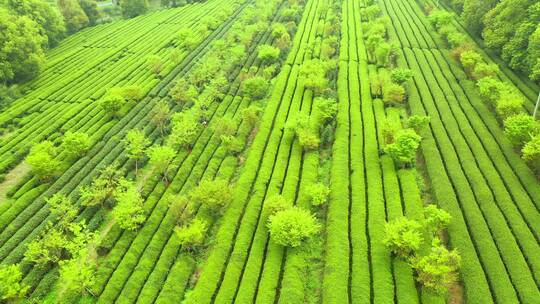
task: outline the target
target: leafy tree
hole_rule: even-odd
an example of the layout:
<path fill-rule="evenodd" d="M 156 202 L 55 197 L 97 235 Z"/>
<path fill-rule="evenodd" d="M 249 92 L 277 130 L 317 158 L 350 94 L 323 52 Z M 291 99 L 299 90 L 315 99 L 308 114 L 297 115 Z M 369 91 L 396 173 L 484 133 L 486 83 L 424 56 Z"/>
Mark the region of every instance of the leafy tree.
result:
<path fill-rule="evenodd" d="M 470 74 L 474 69 L 478 63 L 482 62 L 482 58 L 480 54 L 473 50 L 469 50 L 464 52 L 461 54 L 460 60 L 465 70 Z"/>
<path fill-rule="evenodd" d="M 337 114 L 337 103 L 336 99 L 332 98 L 328 98 L 316 97 L 314 101 L 317 110 L 316 114 L 322 123 L 326 123 L 334 120 Z"/>
<path fill-rule="evenodd" d="M 495 77 L 499 71 L 499 67 L 495 64 L 488 64 L 481 62 L 475 65 L 472 75 L 473 79 L 478 80 L 487 77 Z"/>
<path fill-rule="evenodd" d="M 163 178 L 167 183 L 168 179 L 169 168 L 176 154 L 172 148 L 168 146 L 162 146 L 156 145 L 147 150 L 147 155 L 149 158 L 149 164 L 152 168 L 154 172 L 159 174 L 163 176 Z"/>
<path fill-rule="evenodd" d="M 148 10 L 148 1 L 146 0 L 120 0 L 119 4 L 122 10 L 122 15 L 126 18 L 132 18 L 143 14 L 147 12 Z"/>
<path fill-rule="evenodd" d="M 496 106 L 496 112 L 503 120 L 510 116 L 519 114 L 523 111 L 523 107 L 524 99 L 522 96 L 517 93 L 508 91 L 501 91 L 499 94 L 499 100 Z"/>
<path fill-rule="evenodd" d="M 416 251 L 421 247 L 423 240 L 421 224 L 416 221 L 402 217 L 385 224 L 385 235 L 383 242 L 390 250 L 394 254 L 399 257 L 408 258 L 415 254 Z"/>
<path fill-rule="evenodd" d="M 95 25 L 100 17 L 100 11 L 99 13 L 97 2 L 93 0 L 78 0 L 80 1 L 80 5 L 84 12 L 88 18 L 89 22 L 89 25 Z"/>
<path fill-rule="evenodd" d="M 538 172 L 540 172 L 540 136 L 539 134 L 532 136 L 532 139 L 525 144 L 522 149 L 522 158 L 534 168 Z"/>
<path fill-rule="evenodd" d="M 59 290 L 67 292 L 68 296 L 61 294 L 64 299 L 72 294 L 76 295 L 84 295 L 91 294 L 90 288 L 94 285 L 97 265 L 95 260 L 88 256 L 88 250 L 85 248 L 78 253 L 74 258 L 60 262 L 60 275 L 58 283 Z"/>
<path fill-rule="evenodd" d="M 178 145 L 182 147 L 189 148 L 193 145 L 199 133 L 200 125 L 195 116 L 191 115 L 184 114 L 182 115 L 178 115 L 173 118 L 173 125 L 172 130 L 170 135 L 171 143 L 174 145 Z"/>
<path fill-rule="evenodd" d="M 195 102 L 196 98 L 198 97 L 199 93 L 196 87 L 190 84 L 182 77 L 175 85 L 172 89 L 170 94 L 173 99 L 180 105 L 189 104 Z"/>
<path fill-rule="evenodd" d="M 46 43 L 46 37 L 41 35 L 39 25 L 27 16 L 19 16 L 13 15 L 7 10 L 0 7 L 0 28 L 2 28 L 2 33 L 0 36 L 0 82 L 6 84 L 16 82 L 22 82 L 30 79 L 36 76 L 40 71 L 45 61 L 45 55 L 42 48 Z"/>
<path fill-rule="evenodd" d="M 157 75 L 159 75 L 163 69 L 164 63 L 161 57 L 157 55 L 151 55 L 147 57 L 147 63 L 151 71 Z"/>
<path fill-rule="evenodd" d="M 14 265 L 0 265 L 0 300 L 8 302 L 16 302 L 24 297 L 28 290 L 30 286 L 26 286 L 22 281 L 23 275 L 18 264 Z"/>
<path fill-rule="evenodd" d="M 442 27 L 451 23 L 454 17 L 455 16 L 451 13 L 444 10 L 435 10 L 433 11 L 432 11 L 428 18 L 429 22 L 438 29 Z"/>
<path fill-rule="evenodd" d="M 78 209 L 74 205 L 70 198 L 60 193 L 57 193 L 52 196 L 46 200 L 49 207 L 50 212 L 55 216 L 58 221 L 58 226 L 65 227 L 75 219 L 78 213 Z"/>
<path fill-rule="evenodd" d="M 369 55 L 373 57 L 375 56 L 375 52 L 377 48 L 380 44 L 385 42 L 385 38 L 383 36 L 379 34 L 373 33 L 367 37 L 366 43 L 366 47 Z"/>
<path fill-rule="evenodd" d="M 103 108 L 106 113 L 114 117 L 118 115 L 121 108 L 126 104 L 126 100 L 122 95 L 117 92 L 113 90 L 109 90 L 105 96 L 99 101 L 99 105 Z"/>
<path fill-rule="evenodd" d="M 75 132 L 67 131 L 64 136 L 61 147 L 68 155 L 78 157 L 82 156 L 89 149 L 91 145 L 91 140 L 89 136 L 85 133 L 81 132 Z"/>
<path fill-rule="evenodd" d="M 112 212 L 113 216 L 121 228 L 129 230 L 136 230 L 146 219 L 145 212 L 143 206 L 143 198 L 133 183 L 125 180 L 120 182 L 120 184 L 114 194 L 117 203 Z"/>
<path fill-rule="evenodd" d="M 254 100 L 262 99 L 266 96 L 269 85 L 268 81 L 262 77 L 256 76 L 246 80 L 242 82 L 243 87 L 243 91 L 245 95 Z"/>
<path fill-rule="evenodd" d="M 220 138 L 223 146 L 226 150 L 228 152 L 232 154 L 232 155 L 236 155 L 241 152 L 244 147 L 244 146 L 243 142 L 239 138 L 232 135 L 221 135 Z"/>
<path fill-rule="evenodd" d="M 199 44 L 200 40 L 200 39 L 196 33 L 190 28 L 185 27 L 187 28 L 182 28 L 178 31 L 177 36 L 177 46 L 186 50 L 192 50 Z"/>
<path fill-rule="evenodd" d="M 312 214 L 308 211 L 298 207 L 291 207 L 277 212 L 269 217 L 267 224 L 272 240 L 279 245 L 290 247 L 298 247 L 305 241 L 314 236 L 320 229 L 320 225 Z"/>
<path fill-rule="evenodd" d="M 423 213 L 424 211 L 424 218 L 422 224 L 424 230 L 432 236 L 435 236 L 435 234 L 446 227 L 450 223 L 451 219 L 451 215 L 444 210 L 437 208 L 435 205 L 431 204 L 424 208 Z"/>
<path fill-rule="evenodd" d="M 402 68 L 398 68 L 391 71 L 391 81 L 395 83 L 401 85 L 409 80 L 413 78 L 413 73 L 410 69 Z"/>
<path fill-rule="evenodd" d="M 227 181 L 223 179 L 216 179 L 214 180 L 204 180 L 200 182 L 198 186 L 191 191 L 189 196 L 192 202 L 197 205 L 201 205 L 213 214 L 215 215 L 221 213 L 222 208 L 226 206 L 231 203 L 233 198 L 232 194 L 232 190 L 229 185 Z"/>
<path fill-rule="evenodd" d="M 509 138 L 514 145 L 520 146 L 532 139 L 532 137 L 540 133 L 540 123 L 531 116 L 523 113 L 524 114 L 519 114 L 508 117 L 504 122 L 504 131 L 505 135 Z"/>
<path fill-rule="evenodd" d="M 405 89 L 403 86 L 393 83 L 388 83 L 383 86 L 383 102 L 388 105 L 398 105 L 403 103 L 405 99 L 406 93 Z"/>
<path fill-rule="evenodd" d="M 192 222 L 185 226 L 179 227 L 175 227 L 175 232 L 179 243 L 182 249 L 189 251 L 194 251 L 203 245 L 206 234 L 208 227 L 208 223 L 203 220 L 199 219 L 194 219 Z"/>
<path fill-rule="evenodd" d="M 235 121 L 229 117 L 223 117 L 219 119 L 214 127 L 214 134 L 219 137 L 224 136 L 231 136 L 235 134 L 237 129 Z"/>
<path fill-rule="evenodd" d="M 259 114 L 262 110 L 258 107 L 253 105 L 250 105 L 250 106 L 242 110 L 242 120 L 251 128 L 255 127 L 258 124 L 259 120 Z"/>
<path fill-rule="evenodd" d="M 75 0 L 58 0 L 58 6 L 61 12 L 64 17 L 66 28 L 69 33 L 74 33 L 80 30 L 85 27 L 89 25 L 89 19 L 80 5 L 79 1 Z"/>
<path fill-rule="evenodd" d="M 136 102 L 140 100 L 145 96 L 141 87 L 137 85 L 127 85 L 129 86 L 120 87 L 117 92 L 121 95 L 124 99 Z M 115 91 L 114 89 L 111 91 Z"/>
<path fill-rule="evenodd" d="M 153 110 L 152 120 L 158 127 L 160 131 L 161 136 L 163 137 L 164 135 L 164 131 L 165 127 L 169 121 L 171 115 L 170 113 L 171 111 L 168 102 L 165 100 L 162 100 L 158 101 L 154 109 Z"/>
<path fill-rule="evenodd" d="M 32 147 L 29 154 L 26 158 L 26 163 L 28 163 L 32 169 L 32 171 L 38 178 L 42 180 L 47 181 L 57 176 L 60 172 L 62 162 L 56 159 L 55 158 L 57 154 L 57 150 L 54 146 L 51 141 L 44 141 Z"/>
<path fill-rule="evenodd" d="M 487 77 L 479 79 L 476 83 L 480 97 L 487 103 L 495 106 L 500 97 L 500 92 L 506 89 L 505 84 L 498 80 L 493 77 Z"/>
<path fill-rule="evenodd" d="M 428 255 L 415 257 L 411 261 L 412 268 L 417 272 L 417 281 L 421 283 L 423 286 L 440 294 L 445 294 L 450 287 L 458 280 L 457 271 L 459 268 L 461 259 L 457 251 L 455 250 L 450 251 L 443 246 L 436 237 L 432 246 L 431 251 Z"/>
<path fill-rule="evenodd" d="M 391 158 L 399 164 L 409 165 L 413 164 L 416 158 L 416 152 L 421 142 L 421 138 L 414 130 L 410 129 L 404 129 L 398 131 L 395 136 L 395 140 L 393 143 L 389 144 L 384 147 L 384 152 L 388 154 Z"/>
<path fill-rule="evenodd" d="M 258 49 L 258 54 L 257 56 L 263 63 L 268 64 L 272 64 L 276 62 L 279 58 L 280 54 L 280 49 L 276 47 L 274 47 L 270 45 L 260 45 Z"/>
<path fill-rule="evenodd" d="M 335 56 L 336 55 L 338 46 L 339 46 L 339 42 L 336 36 L 331 36 L 322 40 L 321 47 L 321 53 L 320 57 L 323 59 L 329 59 Z"/>
<path fill-rule="evenodd" d="M 317 134 L 310 129 L 308 128 L 299 128 L 297 129 L 296 130 L 296 134 L 298 138 L 300 145 L 306 150 L 313 150 L 318 148 L 320 143 L 320 140 Z"/>
<path fill-rule="evenodd" d="M 423 116 L 413 115 L 409 117 L 408 117 L 406 121 L 406 124 L 408 128 L 413 128 L 416 132 L 420 132 L 423 128 L 424 129 L 429 125 L 430 121 L 430 117 L 428 116 Z"/>
<path fill-rule="evenodd" d="M 279 194 L 274 195 L 270 196 L 269 197 L 265 199 L 263 204 L 264 208 L 264 210 L 268 216 L 272 216 L 278 212 L 283 211 L 291 207 L 292 204 L 283 196 Z"/>
<path fill-rule="evenodd" d="M 106 167 L 100 171 L 100 175 L 92 181 L 91 185 L 87 186 L 82 186 L 79 188 L 79 192 L 83 205 L 88 206 L 93 206 L 105 203 L 113 197 L 115 191 L 123 177 L 124 172 L 118 169 L 116 165 L 113 164 Z"/>
<path fill-rule="evenodd" d="M 463 5 L 463 11 L 461 15 L 466 27 L 472 32 L 477 35 L 480 34 L 483 28 L 483 24 L 482 22 L 484 15 L 499 2 L 496 0 L 464 0 Z"/>
<path fill-rule="evenodd" d="M 311 200 L 312 205 L 317 206 L 319 206 L 327 203 L 328 199 L 328 197 L 330 194 L 330 189 L 325 185 L 321 183 L 312 183 L 307 189 L 307 194 L 308 196 Z"/>
<path fill-rule="evenodd" d="M 323 61 L 316 59 L 312 59 L 304 62 L 300 67 L 299 78 L 303 80 L 306 88 L 314 90 L 316 92 L 320 92 L 326 87 L 327 83 L 326 75 L 327 71 L 327 66 Z"/>
<path fill-rule="evenodd" d="M 50 5 L 44 1 L 40 0 L 6 0 L 5 3 L 10 10 L 20 16 L 27 16 L 39 25 L 41 35 L 46 36 L 48 41 L 48 46 L 55 46 L 63 37 L 66 31 L 63 17 L 58 9 L 54 6 Z"/>
<path fill-rule="evenodd" d="M 143 131 L 134 129 L 129 131 L 126 135 L 125 141 L 128 158 L 135 161 L 135 175 L 137 175 L 138 167 L 138 162 L 144 158 L 146 149 L 150 145 L 150 141 L 146 137 Z"/>
<path fill-rule="evenodd" d="M 482 32 L 482 36 L 487 46 L 496 49 L 501 49 L 505 43 L 509 41 L 514 34 L 520 23 L 524 21 L 527 17 L 527 10 L 536 0 L 501 0 L 494 8 L 490 10 L 484 15 L 483 20 L 485 26 Z"/>

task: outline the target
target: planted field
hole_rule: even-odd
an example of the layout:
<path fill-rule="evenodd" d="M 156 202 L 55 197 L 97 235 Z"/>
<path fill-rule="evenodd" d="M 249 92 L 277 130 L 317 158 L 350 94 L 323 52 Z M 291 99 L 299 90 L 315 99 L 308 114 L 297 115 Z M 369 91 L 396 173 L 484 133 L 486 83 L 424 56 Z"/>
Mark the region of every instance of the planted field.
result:
<path fill-rule="evenodd" d="M 47 59 L 38 76 L 19 85 L 21 93 L 0 112 L 0 301 L 39 303 L 538 303 L 540 296 L 540 147 L 540 124 L 533 115 L 538 89 L 537 79 L 515 68 L 471 31 L 452 1 L 437 3 L 428 0 L 207 0 L 154 11 L 137 17 L 92 26 L 71 35 L 47 51 Z"/>

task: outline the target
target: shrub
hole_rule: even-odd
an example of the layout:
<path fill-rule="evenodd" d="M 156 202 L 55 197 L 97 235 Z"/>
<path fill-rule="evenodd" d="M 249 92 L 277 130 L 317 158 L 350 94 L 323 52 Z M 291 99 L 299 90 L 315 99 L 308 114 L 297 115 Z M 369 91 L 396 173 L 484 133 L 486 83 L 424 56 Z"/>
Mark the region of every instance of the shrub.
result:
<path fill-rule="evenodd" d="M 61 147 L 69 156 L 81 156 L 89 149 L 91 144 L 91 140 L 89 136 L 85 133 L 81 132 L 73 132 L 69 131 L 64 135 Z"/>
<path fill-rule="evenodd" d="M 410 129 L 404 129 L 398 131 L 395 136 L 395 141 L 391 144 L 385 146 L 384 151 L 386 153 L 395 161 L 399 164 L 403 164 L 408 165 L 414 163 L 416 156 L 416 152 L 421 142 L 421 138 L 414 130 Z"/>
<path fill-rule="evenodd" d="M 393 83 L 389 83 L 383 86 L 383 102 L 388 105 L 401 104 L 404 102 L 406 93 L 404 87 L 400 85 Z"/>
<path fill-rule="evenodd" d="M 272 240 L 279 245 L 291 247 L 298 247 L 304 241 L 312 237 L 320 230 L 320 226 L 314 216 L 309 211 L 296 207 L 292 207 L 285 210 L 279 211 L 269 217 L 267 225 Z"/>
<path fill-rule="evenodd" d="M 460 57 L 460 60 L 464 68 L 470 75 L 472 71 L 473 71 L 477 64 L 481 62 L 482 58 L 480 54 L 473 50 L 470 50 L 463 52 Z"/>
<path fill-rule="evenodd" d="M 61 163 L 59 160 L 55 159 L 57 151 L 52 142 L 48 141 L 44 141 L 32 147 L 29 154 L 26 158 L 26 163 L 29 164 L 32 169 L 32 172 L 41 180 L 47 181 L 55 177 L 60 173 L 60 169 Z"/>
<path fill-rule="evenodd" d="M 321 183 L 316 183 L 309 185 L 307 189 L 307 194 L 308 196 L 311 200 L 312 205 L 317 206 L 319 206 L 327 203 L 330 192 L 330 189 L 325 185 Z"/>
<path fill-rule="evenodd" d="M 243 91 L 245 95 L 254 100 L 262 99 L 266 96 L 269 85 L 268 81 L 262 77 L 256 76 L 251 78 L 244 81 L 243 84 Z"/>
<path fill-rule="evenodd" d="M 413 78 L 413 72 L 409 69 L 401 68 L 396 69 L 392 70 L 391 75 L 391 81 L 395 83 L 401 85 L 409 80 Z"/>
<path fill-rule="evenodd" d="M 495 64 L 488 64 L 481 62 L 475 65 L 472 75 L 473 79 L 478 80 L 487 77 L 492 77 L 496 76 L 499 71 L 499 67 Z"/>
<path fill-rule="evenodd" d="M 112 212 L 114 218 L 121 228 L 129 230 L 135 230 L 147 219 L 143 207 L 143 203 L 144 201 L 136 186 L 132 182 L 124 181 L 120 182 L 119 186 L 116 190 L 114 196 L 117 202 L 117 203 Z"/>
<path fill-rule="evenodd" d="M 458 277 L 456 272 L 459 268 L 461 258 L 460 257 L 456 250 L 449 251 L 442 245 L 438 239 L 434 239 L 434 243 L 429 254 L 424 256 L 419 256 L 412 259 L 411 265 L 417 274 L 417 281 L 421 283 L 423 286 L 440 294 L 445 294 L 450 287 L 457 281 Z"/>
<path fill-rule="evenodd" d="M 270 196 L 264 200 L 264 209 L 268 216 L 272 216 L 278 212 L 285 210 L 291 207 L 292 204 L 284 197 L 281 195 L 276 195 L 278 194 Z"/>
<path fill-rule="evenodd" d="M 536 121 L 532 116 L 522 113 L 524 114 L 519 114 L 508 117 L 504 122 L 504 132 L 514 145 L 520 146 L 527 142 L 531 140 L 533 136 L 537 135 L 540 131 L 540 122 Z"/>
<path fill-rule="evenodd" d="M 213 214 L 218 214 L 223 210 L 221 209 L 231 203 L 233 197 L 232 194 L 232 190 L 225 179 L 216 179 L 214 180 L 204 180 L 199 183 L 199 185 L 190 192 L 189 196 L 191 200 L 194 204 L 199 204 L 201 205 Z"/>
<path fill-rule="evenodd" d="M 263 63 L 268 64 L 272 64 L 276 62 L 279 58 L 280 54 L 280 49 L 276 47 L 274 47 L 270 45 L 260 45 L 258 49 L 258 54 L 257 56 Z"/>
<path fill-rule="evenodd" d="M 528 163 L 536 170 L 539 171 L 540 169 L 540 135 L 536 134 L 538 135 L 533 136 L 531 140 L 526 143 L 522 149 L 522 158 Z"/>
<path fill-rule="evenodd" d="M 413 115 L 409 117 L 408 117 L 406 121 L 406 126 L 415 130 L 417 133 L 424 129 L 429 125 L 430 121 L 430 116 L 425 116 Z"/>
<path fill-rule="evenodd" d="M 520 114 L 523 110 L 523 106 L 524 100 L 519 94 L 505 90 L 500 92 L 500 97 L 497 103 L 496 107 L 496 111 L 500 118 L 504 120 L 510 116 Z"/>
<path fill-rule="evenodd" d="M 118 114 L 120 110 L 126 103 L 126 101 L 124 97 L 119 93 L 113 91 L 109 91 L 100 101 L 99 104 L 108 115 L 114 116 L 118 115 Z"/>
<path fill-rule="evenodd" d="M 0 300 L 5 301 L 9 303 L 13 302 L 14 303 L 23 298 L 28 291 L 29 287 L 25 285 L 22 281 L 23 275 L 20 269 L 19 265 L 0 265 Z"/>
<path fill-rule="evenodd" d="M 175 232 L 179 243 L 182 248 L 189 251 L 192 251 L 203 245 L 207 229 L 208 229 L 208 224 L 203 220 L 195 219 L 186 226 L 178 227 L 175 228 Z"/>
<path fill-rule="evenodd" d="M 420 247 L 423 241 L 421 229 L 421 225 L 416 221 L 402 217 L 385 224 L 385 236 L 382 241 L 390 250 L 394 254 L 399 257 L 408 258 L 415 254 L 415 253 Z"/>

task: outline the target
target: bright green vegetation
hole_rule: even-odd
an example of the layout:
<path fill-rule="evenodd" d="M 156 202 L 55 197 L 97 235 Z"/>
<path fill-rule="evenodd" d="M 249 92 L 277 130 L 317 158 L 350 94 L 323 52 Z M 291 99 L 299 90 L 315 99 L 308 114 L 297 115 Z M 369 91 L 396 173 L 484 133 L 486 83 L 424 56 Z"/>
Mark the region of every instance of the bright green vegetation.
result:
<path fill-rule="evenodd" d="M 0 93 L 8 102 L 0 117 L 0 303 L 24 299 L 40 303 L 469 303 L 536 303 L 540 297 L 540 183 L 540 122 L 531 116 L 537 86 L 521 75 L 532 68 L 516 67 L 503 51 L 501 59 L 474 36 L 500 25 L 478 23 L 477 17 L 511 1 L 453 1 L 453 8 L 464 9 L 461 18 L 431 1 L 399 0 L 212 0 L 194 3 L 162 1 L 168 8 L 148 11 L 147 0 L 120 0 L 120 7 L 126 19 L 103 24 L 65 24 L 71 34 L 43 53 L 40 72 L 34 77 L 10 79 Z M 59 8 L 68 6 L 90 17 L 92 1 L 58 1 Z M 6 87 L 18 81 L 19 96 Z M 20 71 L 36 72 L 27 66 Z"/>

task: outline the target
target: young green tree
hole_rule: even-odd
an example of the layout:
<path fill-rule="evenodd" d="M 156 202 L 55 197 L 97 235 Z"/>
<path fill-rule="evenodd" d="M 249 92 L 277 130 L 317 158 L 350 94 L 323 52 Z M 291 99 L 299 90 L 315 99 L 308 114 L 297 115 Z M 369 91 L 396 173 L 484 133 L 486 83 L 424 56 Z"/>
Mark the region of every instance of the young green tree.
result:
<path fill-rule="evenodd" d="M 261 112 L 261 108 L 258 107 L 254 105 L 250 105 L 250 106 L 242 110 L 241 115 L 242 113 L 242 119 L 250 128 L 251 129 L 255 127 L 258 124 L 259 120 L 259 113 Z"/>
<path fill-rule="evenodd" d="M 144 132 L 140 130 L 134 129 L 129 131 L 126 135 L 125 141 L 128 158 L 134 160 L 135 164 L 135 176 L 138 172 L 138 164 L 140 160 L 144 158 L 147 147 L 150 145 L 150 140 L 146 137 Z"/>
<path fill-rule="evenodd" d="M 74 205 L 70 198 L 60 193 L 57 193 L 52 196 L 46 200 L 49 207 L 50 212 L 55 216 L 58 221 L 58 227 L 67 227 L 69 223 L 71 223 L 76 217 L 78 213 L 78 209 Z"/>
<path fill-rule="evenodd" d="M 279 48 L 268 45 L 264 44 L 266 45 L 260 45 L 258 49 L 258 53 L 257 57 L 265 64 L 272 64 L 276 62 L 279 58 L 280 54 L 280 50 Z"/>
<path fill-rule="evenodd" d="M 107 114 L 112 116 L 113 117 L 117 116 L 119 113 L 120 109 L 126 104 L 126 100 L 120 93 L 116 92 L 113 90 L 109 90 L 104 97 L 100 99 L 99 104 Z"/>
<path fill-rule="evenodd" d="M 314 183 L 308 186 L 307 190 L 307 194 L 308 196 L 311 200 L 312 205 L 317 206 L 323 205 L 327 203 L 329 195 L 330 195 L 330 190 L 327 186 L 322 183 L 318 182 L 320 183 Z"/>
<path fill-rule="evenodd" d="M 478 63 L 482 62 L 482 57 L 480 54 L 473 50 L 470 50 L 463 52 L 460 57 L 460 60 L 464 68 L 467 72 L 470 75 L 474 70 L 474 69 Z"/>
<path fill-rule="evenodd" d="M 75 0 L 58 0 L 57 3 L 60 10 L 64 18 L 67 30 L 70 33 L 74 33 L 80 30 L 85 27 L 89 25 L 89 19 L 80 5 L 79 1 Z"/>
<path fill-rule="evenodd" d="M 525 144 L 522 149 L 522 158 L 528 163 L 538 172 L 540 172 L 540 134 L 536 134 L 538 135 L 533 136 L 531 140 L 526 143 Z"/>
<path fill-rule="evenodd" d="M 305 241 L 312 237 L 320 231 L 320 225 L 312 214 L 308 211 L 298 207 L 291 207 L 277 212 L 268 218 L 267 226 L 269 230 L 271 238 L 274 242 L 280 245 L 290 247 L 298 247 Z"/>
<path fill-rule="evenodd" d="M 162 176 L 165 182 L 168 182 L 168 177 L 170 165 L 171 165 L 176 154 L 172 148 L 168 146 L 162 146 L 156 145 L 148 149 L 146 153 L 149 158 L 149 164 L 153 170 L 153 172 Z"/>
<path fill-rule="evenodd" d="M 214 127 L 214 134 L 219 137 L 224 136 L 231 136 L 236 134 L 237 129 L 235 121 L 232 118 L 228 117 L 223 117 L 219 119 Z"/>
<path fill-rule="evenodd" d="M 189 196 L 192 202 L 196 205 L 200 205 L 207 209 L 211 214 L 216 215 L 220 213 L 224 207 L 228 205 L 232 200 L 232 190 L 227 181 L 223 179 L 216 179 L 214 180 L 204 180 L 200 182 L 198 186 L 191 191 Z"/>
<path fill-rule="evenodd" d="M 197 33 L 196 33 L 190 28 L 182 28 L 178 31 L 177 36 L 177 46 L 184 49 L 188 51 L 193 50 L 198 44 L 200 40 L 198 37 Z"/>
<path fill-rule="evenodd" d="M 158 127 L 160 131 L 161 137 L 165 136 L 164 135 L 164 130 L 169 121 L 171 116 L 171 112 L 170 107 L 167 101 L 165 100 L 161 100 L 159 101 L 158 101 L 154 109 L 153 110 L 152 120 Z"/>
<path fill-rule="evenodd" d="M 406 123 L 407 128 L 410 128 L 414 130 L 418 133 L 422 130 L 428 127 L 428 126 L 430 122 L 430 117 L 428 116 L 411 115 L 411 116 L 407 118 Z"/>
<path fill-rule="evenodd" d="M 253 100 L 256 100 L 264 98 L 266 96 L 269 85 L 268 81 L 262 77 L 256 76 L 243 81 L 242 85 L 244 94 Z"/>
<path fill-rule="evenodd" d="M 446 294 L 448 290 L 458 279 L 457 272 L 459 268 L 461 259 L 457 251 L 455 250 L 450 251 L 440 244 L 439 239 L 435 238 L 432 246 L 431 251 L 428 255 L 414 257 L 411 261 L 412 268 L 414 269 L 417 274 L 417 281 L 425 287 L 440 294 Z"/>
<path fill-rule="evenodd" d="M 173 125 L 171 133 L 169 137 L 172 145 L 183 147 L 188 149 L 192 147 L 199 133 L 200 127 L 200 123 L 196 119 L 195 115 L 191 114 L 182 113 L 182 115 L 177 115 L 173 117 Z"/>
<path fill-rule="evenodd" d="M 402 217 L 390 222 L 386 223 L 385 228 L 385 235 L 383 242 L 390 250 L 394 254 L 399 257 L 406 258 L 412 257 L 422 244 L 423 240 L 421 224 L 416 221 Z"/>
<path fill-rule="evenodd" d="M 394 142 L 385 146 L 383 151 L 390 156 L 393 160 L 399 164 L 404 165 L 410 165 L 414 164 L 416 157 L 416 152 L 419 146 L 420 146 L 421 138 L 414 130 L 410 129 L 404 129 L 400 130 L 396 133 Z"/>
<path fill-rule="evenodd" d="M 316 92 L 320 92 L 326 87 L 327 83 L 326 75 L 327 71 L 327 65 L 322 61 L 317 59 L 313 59 L 304 62 L 300 67 L 299 76 L 304 82 L 306 88 L 312 89 Z"/>
<path fill-rule="evenodd" d="M 499 69 L 498 65 L 494 64 L 488 64 L 481 62 L 475 65 L 473 72 L 472 70 L 472 75 L 473 79 L 478 80 L 482 79 L 486 77 L 495 77 L 499 71 Z"/>
<path fill-rule="evenodd" d="M 94 206 L 100 204 L 102 205 L 112 199 L 114 192 L 122 179 L 124 174 L 123 170 L 119 170 L 115 164 L 108 166 L 101 170 L 99 177 L 95 178 L 90 185 L 84 185 L 79 188 L 79 193 L 82 201 L 82 205 L 89 206 Z"/>
<path fill-rule="evenodd" d="M 208 223 L 203 220 L 199 219 L 195 219 L 187 225 L 179 227 L 175 227 L 175 232 L 180 245 L 182 249 L 191 252 L 195 251 L 203 245 L 206 234 L 208 227 Z"/>
<path fill-rule="evenodd" d="M 398 68 L 391 71 L 391 81 L 395 83 L 401 85 L 409 80 L 413 78 L 413 72 L 409 69 L 402 68 Z"/>
<path fill-rule="evenodd" d="M 196 87 L 190 84 L 183 78 L 178 81 L 172 89 L 170 94 L 174 101 L 176 101 L 179 105 L 183 105 L 188 104 L 195 102 L 196 98 L 198 97 L 199 93 Z"/>
<path fill-rule="evenodd" d="M 147 12 L 148 10 L 148 1 L 146 0 L 120 0 L 119 4 L 122 10 L 122 13 L 125 18 L 132 18 L 143 14 Z"/>
<path fill-rule="evenodd" d="M 54 158 L 57 156 L 57 148 L 49 141 L 44 141 L 32 147 L 29 154 L 26 158 L 26 163 L 29 164 L 32 169 L 32 171 L 40 180 L 44 181 L 48 181 L 57 176 L 60 172 L 62 162 Z"/>
<path fill-rule="evenodd" d="M 64 298 L 68 298 L 80 295 L 92 294 L 90 290 L 95 281 L 95 275 L 97 266 L 96 261 L 91 258 L 88 254 L 88 249 L 85 248 L 73 258 L 65 261 L 60 261 L 60 274 L 58 284 L 58 289 L 63 299 Z"/>
<path fill-rule="evenodd" d="M 337 113 L 337 103 L 336 99 L 332 98 L 328 98 L 316 97 L 314 101 L 316 107 L 316 111 L 315 115 L 317 116 L 318 123 L 324 124 L 330 122 L 334 120 Z"/>
<path fill-rule="evenodd" d="M 159 75 L 163 69 L 164 63 L 161 57 L 157 55 L 151 55 L 147 57 L 147 63 L 149 68 L 154 74 Z"/>
<path fill-rule="evenodd" d="M 16 265 L 11 265 L 0 265 L 0 300 L 5 301 L 8 303 L 15 303 L 23 298 L 26 294 L 30 286 L 25 285 L 22 281 L 23 275 L 18 264 Z"/>
<path fill-rule="evenodd" d="M 275 194 L 266 198 L 263 204 L 264 208 L 264 210 L 267 216 L 271 216 L 277 213 L 278 212 L 285 210 L 291 207 L 292 203 L 283 196 L 279 194 Z"/>
<path fill-rule="evenodd" d="M 75 132 L 67 131 L 64 135 L 61 147 L 62 150 L 70 156 L 75 157 L 80 157 L 87 152 L 91 145 L 91 140 L 89 136 L 85 133 L 81 132 Z"/>
<path fill-rule="evenodd" d="M 117 203 L 112 212 L 112 214 L 116 221 L 122 229 L 131 230 L 136 230 L 146 219 L 146 215 L 143 206 L 144 200 L 134 184 L 132 182 L 124 180 L 120 182 L 119 186 L 114 193 L 114 197 Z"/>
<path fill-rule="evenodd" d="M 393 83 L 389 83 L 385 85 L 384 84 L 382 93 L 383 95 L 383 102 L 388 105 L 398 105 L 403 103 L 405 99 L 406 93 L 406 92 L 403 86 Z"/>
<path fill-rule="evenodd" d="M 495 109 L 500 118 L 503 120 L 507 119 L 508 117 L 522 113 L 523 111 L 524 98 L 518 93 L 511 91 L 504 90 L 499 92 L 499 99 L 496 105 Z"/>
<path fill-rule="evenodd" d="M 521 146 L 525 143 L 531 140 L 532 137 L 540 133 L 540 122 L 536 120 L 531 116 L 523 113 L 524 114 L 519 114 L 508 117 L 504 122 L 504 132 L 513 144 L 517 146 Z"/>

